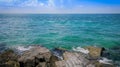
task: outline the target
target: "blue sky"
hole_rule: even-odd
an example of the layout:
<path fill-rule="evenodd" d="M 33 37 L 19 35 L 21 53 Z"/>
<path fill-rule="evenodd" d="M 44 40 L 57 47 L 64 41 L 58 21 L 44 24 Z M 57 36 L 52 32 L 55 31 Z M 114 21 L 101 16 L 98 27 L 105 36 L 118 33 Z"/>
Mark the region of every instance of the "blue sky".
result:
<path fill-rule="evenodd" d="M 120 0 L 0 0 L 0 13 L 120 13 Z"/>

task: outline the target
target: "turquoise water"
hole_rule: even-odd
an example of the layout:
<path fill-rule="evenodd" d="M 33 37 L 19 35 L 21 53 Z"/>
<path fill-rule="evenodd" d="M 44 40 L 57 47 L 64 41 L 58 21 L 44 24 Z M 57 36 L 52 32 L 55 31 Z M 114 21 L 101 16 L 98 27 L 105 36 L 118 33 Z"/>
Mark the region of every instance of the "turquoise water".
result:
<path fill-rule="evenodd" d="M 7 45 L 8 46 L 12 46 L 27 45 L 25 46 L 32 45 L 42 45 L 49 48 L 58 47 L 70 48 L 80 46 L 84 46 L 93 45 L 100 46 L 108 48 L 115 46 L 120 46 L 120 14 L 0 14 L 0 43 L 3 43 Z"/>

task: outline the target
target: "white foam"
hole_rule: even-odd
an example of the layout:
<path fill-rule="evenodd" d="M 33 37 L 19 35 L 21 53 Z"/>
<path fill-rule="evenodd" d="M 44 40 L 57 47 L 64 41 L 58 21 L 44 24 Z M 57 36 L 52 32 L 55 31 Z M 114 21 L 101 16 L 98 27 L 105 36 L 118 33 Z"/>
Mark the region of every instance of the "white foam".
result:
<path fill-rule="evenodd" d="M 28 50 L 32 48 L 32 46 L 26 47 L 22 46 L 18 46 L 16 49 L 20 51 L 24 51 Z"/>
<path fill-rule="evenodd" d="M 54 55 L 56 56 L 60 59 L 63 60 L 63 57 L 61 56 L 57 53 Z"/>
<path fill-rule="evenodd" d="M 73 48 L 74 51 L 81 52 L 85 54 L 88 54 L 89 52 L 89 50 L 79 47 L 75 48 Z"/>
<path fill-rule="evenodd" d="M 106 58 L 103 57 L 100 61 L 99 59 L 99 63 L 107 64 L 111 64 L 112 60 L 110 60 Z"/>

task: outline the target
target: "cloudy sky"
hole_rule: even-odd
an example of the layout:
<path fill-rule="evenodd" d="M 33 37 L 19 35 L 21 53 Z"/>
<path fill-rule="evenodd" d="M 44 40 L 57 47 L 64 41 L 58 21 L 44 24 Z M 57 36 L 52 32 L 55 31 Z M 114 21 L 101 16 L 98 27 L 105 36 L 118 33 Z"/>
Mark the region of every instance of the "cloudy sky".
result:
<path fill-rule="evenodd" d="M 120 13 L 120 0 L 0 0 L 0 13 Z"/>

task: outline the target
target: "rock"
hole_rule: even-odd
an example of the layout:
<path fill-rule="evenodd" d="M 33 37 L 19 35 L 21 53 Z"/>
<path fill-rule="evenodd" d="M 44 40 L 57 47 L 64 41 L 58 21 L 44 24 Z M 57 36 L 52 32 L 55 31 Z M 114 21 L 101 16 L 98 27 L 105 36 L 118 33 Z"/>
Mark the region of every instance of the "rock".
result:
<path fill-rule="evenodd" d="M 61 48 L 56 48 L 52 50 L 52 55 L 50 59 L 50 66 L 53 67 L 58 67 L 59 66 L 59 62 L 62 62 L 63 60 L 63 53 L 68 50 Z"/>
<path fill-rule="evenodd" d="M 55 63 L 55 67 L 83 67 L 90 61 L 86 59 L 81 53 L 77 52 L 73 52 L 65 51 L 63 54 L 63 60 L 59 61 L 56 61 Z"/>
<path fill-rule="evenodd" d="M 0 54 L 0 64 L 3 64 L 9 61 L 9 60 L 13 61 L 17 61 L 18 57 L 20 56 L 18 55 L 12 50 L 9 49 Z"/>
<path fill-rule="evenodd" d="M 66 67 L 66 64 L 64 60 L 62 61 L 56 61 L 55 63 L 55 67 Z"/>
<path fill-rule="evenodd" d="M 95 65 L 91 64 L 89 64 L 85 67 L 95 67 Z"/>
<path fill-rule="evenodd" d="M 86 67 L 86 66 L 89 62 L 89 61 L 86 57 L 88 56 L 86 54 L 79 52 L 74 52 L 70 51 L 63 49 L 65 50 L 61 49 L 56 49 L 55 52 L 57 50 L 59 52 L 55 53 L 57 54 L 57 56 L 56 55 L 52 57 L 51 57 L 54 63 L 54 65 L 50 67 L 82 67 Z M 60 57 L 58 55 L 63 56 L 61 57 L 64 58 L 60 60 L 58 57 Z M 88 67 L 92 66 L 92 64 L 88 66 Z M 61 53 L 59 54 L 56 53 Z M 54 54 L 53 53 L 53 55 L 54 55 Z M 53 64 L 53 63 L 52 62 L 52 64 Z"/>
<path fill-rule="evenodd" d="M 39 46 L 35 46 L 29 50 L 24 52 L 22 56 L 19 58 L 20 66 L 26 67 L 30 67 L 41 66 L 43 67 L 44 66 L 43 63 L 47 63 L 45 64 L 49 63 L 51 55 L 51 53 L 47 48 Z"/>
<path fill-rule="evenodd" d="M 115 65 L 111 64 L 107 64 L 96 62 L 95 65 L 95 67 L 117 67 Z"/>
<path fill-rule="evenodd" d="M 13 50 L 9 49 L 7 50 L 6 50 L 0 54 L 0 67 L 20 67 L 19 62 L 16 62 L 19 60 L 17 60 L 19 56 L 19 55 L 16 54 Z"/>
<path fill-rule="evenodd" d="M 9 67 L 5 64 L 0 64 L 0 67 Z"/>
<path fill-rule="evenodd" d="M 100 57 L 102 53 L 103 49 L 103 48 L 94 47 L 90 46 L 84 48 L 89 50 L 89 54 L 91 58 L 95 59 Z"/>
<path fill-rule="evenodd" d="M 89 60 L 85 58 L 87 56 L 85 54 L 78 52 L 66 52 L 63 54 L 64 60 L 66 60 L 69 66 L 70 65 L 71 65 L 75 67 L 79 67 L 84 66 L 89 63 Z"/>
<path fill-rule="evenodd" d="M 39 63 L 36 67 L 47 67 L 46 64 L 47 66 L 46 62 L 41 62 L 43 63 Z"/>
<path fill-rule="evenodd" d="M 6 61 L 6 66 L 9 67 L 20 67 L 19 62 L 13 61 L 8 61 L 7 63 Z"/>
<path fill-rule="evenodd" d="M 81 52 L 70 51 L 65 49 L 57 48 L 56 48 L 51 52 L 46 48 L 45 47 L 37 46 L 33 46 L 31 49 L 24 51 L 22 55 L 19 57 L 18 53 L 17 55 L 13 50 L 6 50 L 6 51 L 1 53 L 0 56 L 0 67 L 115 67 L 112 62 L 109 65 L 108 63 L 106 64 L 102 61 L 100 61 L 100 59 L 102 60 L 101 58 L 101 54 L 103 51 L 103 49 L 102 48 L 94 47 L 87 47 L 84 49 L 88 49 L 90 53 L 89 54 L 85 54 Z M 91 57 L 94 58 L 98 58 L 96 59 L 91 59 Z M 107 59 L 103 59 L 103 60 L 107 60 L 108 61 Z M 90 59 L 89 57 L 90 55 Z"/>
<path fill-rule="evenodd" d="M 60 60 L 59 59 L 57 56 L 52 55 L 50 59 L 50 66 L 52 67 L 56 67 L 55 62 Z"/>
<path fill-rule="evenodd" d="M 58 57 L 59 60 L 63 60 L 63 56 L 62 58 L 64 52 L 68 50 L 61 48 L 56 48 L 52 50 L 52 54 L 57 57 Z"/>

